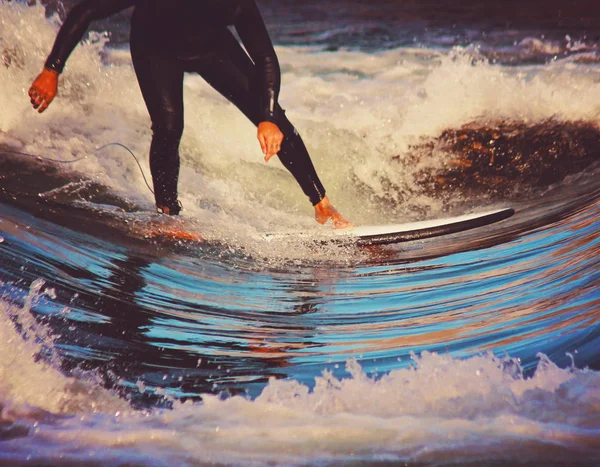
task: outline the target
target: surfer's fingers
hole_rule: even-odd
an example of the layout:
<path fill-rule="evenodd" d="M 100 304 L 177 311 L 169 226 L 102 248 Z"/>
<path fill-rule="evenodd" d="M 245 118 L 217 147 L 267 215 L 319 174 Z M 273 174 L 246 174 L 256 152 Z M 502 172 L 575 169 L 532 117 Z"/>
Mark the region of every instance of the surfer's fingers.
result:
<path fill-rule="evenodd" d="M 268 162 L 270 158 L 278 153 L 280 148 L 278 144 L 272 139 L 274 138 L 268 138 L 267 141 L 267 151 L 265 155 L 265 161 L 267 161 Z"/>
<path fill-rule="evenodd" d="M 30 100 L 34 108 L 37 109 L 41 104 L 43 100 L 44 99 L 40 96 L 36 96 Z"/>
<path fill-rule="evenodd" d="M 279 152 L 283 138 L 283 134 L 277 127 L 277 131 L 271 132 L 268 136 L 268 142 L 269 150 L 273 155 Z"/>
<path fill-rule="evenodd" d="M 39 92 L 41 93 L 33 93 L 31 99 L 31 103 L 35 109 L 40 109 L 38 110 L 41 114 L 47 108 L 52 101 L 54 96 L 50 93 Z"/>
<path fill-rule="evenodd" d="M 47 97 L 46 93 L 41 92 L 37 94 L 36 94 L 33 99 L 38 106 L 45 100 L 47 100 L 48 96 Z"/>
<path fill-rule="evenodd" d="M 264 135 L 265 134 L 259 133 L 258 136 L 259 143 L 261 148 L 261 150 L 266 156 L 267 152 L 267 141 Z"/>
<path fill-rule="evenodd" d="M 38 88 L 32 86 L 32 87 L 29 91 L 29 96 L 32 104 L 33 104 L 39 99 L 42 93 L 41 92 Z"/>
<path fill-rule="evenodd" d="M 29 96 L 42 94 L 44 91 L 43 82 L 40 81 L 39 77 L 34 80 L 29 89 Z"/>
<path fill-rule="evenodd" d="M 38 87 L 36 86 L 32 86 L 29 90 L 28 94 L 32 102 L 32 103 L 40 98 L 44 94 L 42 90 Z"/>
<path fill-rule="evenodd" d="M 272 155 L 274 155 L 278 153 L 280 149 L 280 145 L 276 140 L 273 140 L 269 141 L 269 148 L 268 152 Z"/>
<path fill-rule="evenodd" d="M 51 101 L 49 100 L 44 100 L 38 110 L 39 113 L 41 113 L 45 111 L 48 107 Z"/>

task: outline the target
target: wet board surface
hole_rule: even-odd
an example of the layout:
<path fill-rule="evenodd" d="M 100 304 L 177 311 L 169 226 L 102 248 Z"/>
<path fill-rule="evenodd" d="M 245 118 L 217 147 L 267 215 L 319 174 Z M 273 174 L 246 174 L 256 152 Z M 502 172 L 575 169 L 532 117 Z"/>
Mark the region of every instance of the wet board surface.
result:
<path fill-rule="evenodd" d="M 358 226 L 346 229 L 332 230 L 330 240 L 334 241 L 338 239 L 355 239 L 359 245 L 379 245 L 403 242 L 451 234 L 484 226 L 509 218 L 515 213 L 513 208 L 503 208 L 494 210 L 452 217 L 399 224 L 362 226 Z M 267 238 L 284 238 L 292 235 L 307 236 L 315 236 L 307 232 L 301 232 L 296 234 L 288 233 L 266 234 Z"/>

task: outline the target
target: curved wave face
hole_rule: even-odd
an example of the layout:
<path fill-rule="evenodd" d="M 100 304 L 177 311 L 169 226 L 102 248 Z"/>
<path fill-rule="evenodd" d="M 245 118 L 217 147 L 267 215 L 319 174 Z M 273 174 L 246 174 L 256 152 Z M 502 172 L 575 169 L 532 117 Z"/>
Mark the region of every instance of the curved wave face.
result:
<path fill-rule="evenodd" d="M 186 129 L 181 147 L 180 195 L 185 210 L 177 220 L 154 213 L 152 196 L 145 182 L 151 131 L 126 48 L 127 15 L 100 24 L 75 51 L 62 77 L 60 96 L 42 116 L 27 111 L 26 88 L 42 64 L 61 19 L 48 15 L 58 7 L 0 2 L 0 100 L 0 428 L 1 465 L 488 465 L 492 464 L 597 465 L 600 455 L 600 74 L 598 46 L 574 19 L 551 28 L 552 14 L 540 14 L 537 28 L 515 24 L 508 28 L 472 18 L 467 3 L 446 13 L 461 16 L 453 28 L 416 7 L 391 8 L 395 2 L 382 2 L 377 13 L 345 1 L 334 18 L 324 15 L 322 3 L 265 2 L 264 17 L 273 33 L 282 68 L 282 103 L 304 140 L 335 205 L 356 224 L 393 224 L 513 207 L 515 215 L 499 222 L 454 234 L 384 246 L 361 247 L 350 239 L 333 241 L 332 231 L 313 222 L 311 207 L 278 160 L 264 165 L 253 127 L 196 75 L 185 76 Z M 403 18 L 403 31 L 393 28 L 394 13 Z"/>

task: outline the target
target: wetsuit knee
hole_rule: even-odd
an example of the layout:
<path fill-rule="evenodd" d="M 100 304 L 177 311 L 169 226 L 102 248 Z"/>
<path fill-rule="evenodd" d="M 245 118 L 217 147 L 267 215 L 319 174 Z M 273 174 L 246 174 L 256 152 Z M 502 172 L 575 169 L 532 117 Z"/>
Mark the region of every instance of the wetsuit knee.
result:
<path fill-rule="evenodd" d="M 159 123 L 154 123 L 152 126 L 153 134 L 153 138 L 159 141 L 163 144 L 166 144 L 170 146 L 174 144 L 178 146 L 182 136 L 184 127 L 182 121 L 178 121 L 174 119 L 167 119 L 166 121 Z"/>

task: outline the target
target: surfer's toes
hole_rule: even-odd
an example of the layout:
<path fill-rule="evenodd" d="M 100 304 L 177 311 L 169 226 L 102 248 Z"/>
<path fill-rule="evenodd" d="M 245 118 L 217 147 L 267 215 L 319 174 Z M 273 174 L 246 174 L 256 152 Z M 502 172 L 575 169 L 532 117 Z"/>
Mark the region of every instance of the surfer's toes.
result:
<path fill-rule="evenodd" d="M 335 229 L 339 229 L 350 228 L 354 226 L 352 223 L 343 217 L 337 211 L 331 216 L 331 220 Z"/>

